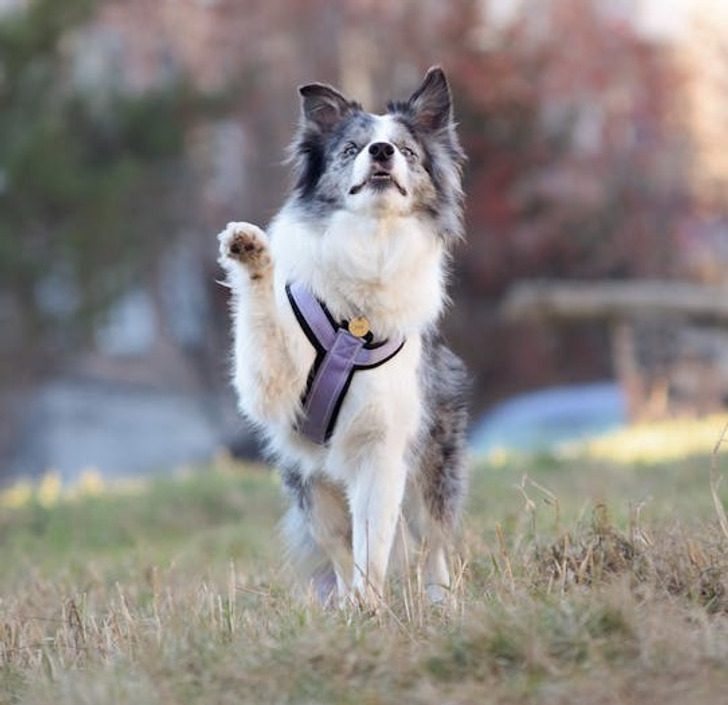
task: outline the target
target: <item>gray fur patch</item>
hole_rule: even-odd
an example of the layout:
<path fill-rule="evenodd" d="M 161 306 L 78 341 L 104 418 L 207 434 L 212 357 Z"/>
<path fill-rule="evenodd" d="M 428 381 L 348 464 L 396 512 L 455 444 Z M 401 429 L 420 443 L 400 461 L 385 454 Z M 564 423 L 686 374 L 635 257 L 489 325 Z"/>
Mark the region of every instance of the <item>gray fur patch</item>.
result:
<path fill-rule="evenodd" d="M 315 190 L 316 200 L 334 206 L 340 206 L 349 189 L 352 171 L 356 153 L 347 154 L 346 149 L 347 145 L 353 144 L 360 150 L 371 141 L 374 130 L 374 122 L 371 115 L 367 113 L 359 112 L 343 123 L 338 130 L 327 140 L 324 150 L 324 159 L 325 167 Z"/>
<path fill-rule="evenodd" d="M 448 532 L 454 528 L 461 512 L 467 488 L 466 437 L 467 419 L 467 373 L 464 363 L 436 336 L 428 335 L 423 342 L 423 352 L 420 374 L 427 421 L 412 451 L 417 463 L 415 481 L 420 488 L 428 514 Z"/>

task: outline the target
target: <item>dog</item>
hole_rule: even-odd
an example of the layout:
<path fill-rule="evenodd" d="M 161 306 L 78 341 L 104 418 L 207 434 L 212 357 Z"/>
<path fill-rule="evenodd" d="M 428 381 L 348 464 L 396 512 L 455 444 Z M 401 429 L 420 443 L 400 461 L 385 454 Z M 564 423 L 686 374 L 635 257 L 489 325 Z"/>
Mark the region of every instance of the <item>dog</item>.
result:
<path fill-rule="evenodd" d="M 280 469 L 291 504 L 283 522 L 290 552 L 308 566 L 315 593 L 323 600 L 377 609 L 384 592 L 390 557 L 399 536 L 414 536 L 424 552 L 422 563 L 427 596 L 436 603 L 445 600 L 452 588 L 447 555 L 466 494 L 466 369 L 458 357 L 445 346 L 438 332 L 438 321 L 448 301 L 446 285 L 452 248 L 463 237 L 461 180 L 464 155 L 456 133 L 450 90 L 443 69 L 433 66 L 408 100 L 388 103 L 385 114 L 372 114 L 328 85 L 315 83 L 299 87 L 303 117 L 291 149 L 296 186 L 266 232 L 252 224 L 233 221 L 219 236 L 219 259 L 231 292 L 233 332 L 233 381 L 242 414 L 260 428 Z"/>

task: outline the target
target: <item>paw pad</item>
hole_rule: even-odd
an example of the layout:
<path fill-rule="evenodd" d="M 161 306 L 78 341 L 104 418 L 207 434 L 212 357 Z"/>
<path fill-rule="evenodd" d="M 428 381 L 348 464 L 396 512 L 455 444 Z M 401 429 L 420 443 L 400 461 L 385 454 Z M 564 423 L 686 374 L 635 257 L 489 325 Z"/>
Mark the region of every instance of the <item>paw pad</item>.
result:
<path fill-rule="evenodd" d="M 256 278 L 271 266 L 272 262 L 268 252 L 265 233 L 254 226 L 247 224 L 230 224 L 226 230 L 219 237 L 220 242 L 221 264 L 225 265 L 225 260 L 231 260 L 239 262 L 249 269 L 252 276 Z"/>

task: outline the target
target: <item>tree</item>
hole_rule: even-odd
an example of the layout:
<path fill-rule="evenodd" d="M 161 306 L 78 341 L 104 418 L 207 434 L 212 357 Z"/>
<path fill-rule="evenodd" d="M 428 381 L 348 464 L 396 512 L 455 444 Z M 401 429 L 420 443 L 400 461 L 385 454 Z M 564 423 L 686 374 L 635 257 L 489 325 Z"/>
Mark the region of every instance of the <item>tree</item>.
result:
<path fill-rule="evenodd" d="M 55 354 L 77 341 L 127 283 L 133 271 L 164 235 L 170 185 L 177 183 L 169 174 L 182 171 L 185 126 L 196 105 L 196 96 L 181 82 L 138 97 L 109 91 L 101 103 L 73 84 L 68 75 L 68 60 L 62 44 L 70 31 L 88 21 L 97 6 L 96 0 L 32 0 L 28 7 L 0 20 L 0 292 L 5 308 L 13 311 L 15 350 L 24 350 L 23 362 L 39 362 L 35 350 Z"/>

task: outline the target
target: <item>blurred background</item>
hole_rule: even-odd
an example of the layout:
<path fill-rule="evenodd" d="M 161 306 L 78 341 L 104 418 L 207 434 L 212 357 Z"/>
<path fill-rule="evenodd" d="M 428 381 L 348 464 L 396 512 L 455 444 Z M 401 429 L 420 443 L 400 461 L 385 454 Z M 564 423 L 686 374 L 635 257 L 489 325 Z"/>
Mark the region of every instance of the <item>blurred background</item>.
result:
<path fill-rule="evenodd" d="M 382 111 L 388 98 L 409 95 L 429 65 L 441 63 L 451 80 L 467 163 L 467 243 L 457 251 L 452 282 L 454 305 L 446 318 L 446 335 L 473 372 L 473 446 L 485 452 L 505 443 L 524 447 L 555 438 L 646 419 L 699 416 L 724 410 L 728 400 L 728 7 L 724 0 L 308 0 L 0 0 L 0 483 L 55 470 L 65 481 L 93 468 L 110 476 L 162 470 L 208 458 L 226 446 L 238 455 L 255 455 L 255 442 L 237 413 L 228 380 L 228 292 L 217 284 L 216 234 L 230 219 L 266 223 L 279 207 L 291 182 L 283 157 L 298 117 L 297 85 L 315 80 L 332 83 L 373 111 Z"/>

